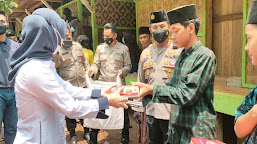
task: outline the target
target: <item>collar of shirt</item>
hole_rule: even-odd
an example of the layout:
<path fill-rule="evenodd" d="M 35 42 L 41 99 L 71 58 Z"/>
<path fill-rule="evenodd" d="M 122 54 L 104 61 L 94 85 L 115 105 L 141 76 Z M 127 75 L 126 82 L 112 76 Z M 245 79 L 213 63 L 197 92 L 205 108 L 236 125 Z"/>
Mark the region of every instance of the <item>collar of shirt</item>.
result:
<path fill-rule="evenodd" d="M 11 40 L 6 37 L 5 41 L 0 41 L 0 46 L 2 47 L 2 51 L 5 52 L 7 52 L 8 51 L 8 47 L 5 46 L 10 42 L 10 41 Z"/>
<path fill-rule="evenodd" d="M 0 44 L 7 44 L 7 39 L 9 38 L 6 37 L 5 41 L 0 41 Z"/>
<path fill-rule="evenodd" d="M 192 47 L 187 50 L 184 49 L 182 52 L 183 56 L 187 56 L 191 54 L 197 47 L 198 49 L 198 45 L 201 45 L 201 41 L 199 41 L 192 46 Z"/>

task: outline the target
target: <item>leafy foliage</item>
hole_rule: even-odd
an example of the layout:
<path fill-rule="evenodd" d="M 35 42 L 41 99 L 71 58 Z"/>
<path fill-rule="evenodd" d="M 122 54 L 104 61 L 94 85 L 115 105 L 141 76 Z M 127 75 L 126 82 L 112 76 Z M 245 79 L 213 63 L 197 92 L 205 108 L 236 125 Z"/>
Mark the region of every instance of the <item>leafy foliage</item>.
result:
<path fill-rule="evenodd" d="M 18 6 L 18 4 L 12 0 L 0 0 L 0 9 L 4 11 L 8 14 L 12 13 L 12 8 L 15 8 L 13 7 L 17 8 Z"/>

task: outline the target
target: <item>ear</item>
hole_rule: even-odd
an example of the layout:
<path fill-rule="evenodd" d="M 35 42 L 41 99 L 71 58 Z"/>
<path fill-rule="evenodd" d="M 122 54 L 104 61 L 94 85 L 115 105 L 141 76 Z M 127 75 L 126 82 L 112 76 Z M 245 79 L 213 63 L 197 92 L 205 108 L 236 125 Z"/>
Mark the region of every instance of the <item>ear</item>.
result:
<path fill-rule="evenodd" d="M 195 33 L 195 25 L 192 23 L 191 22 L 188 26 L 189 29 L 191 34 L 194 33 Z"/>
<path fill-rule="evenodd" d="M 117 39 L 117 33 L 115 33 L 114 36 L 115 39 Z"/>

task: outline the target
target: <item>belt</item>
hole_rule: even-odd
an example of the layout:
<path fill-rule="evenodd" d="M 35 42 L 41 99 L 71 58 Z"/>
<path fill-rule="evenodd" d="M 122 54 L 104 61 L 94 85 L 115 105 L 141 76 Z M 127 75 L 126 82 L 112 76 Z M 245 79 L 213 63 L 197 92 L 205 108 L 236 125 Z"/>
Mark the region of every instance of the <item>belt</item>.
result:
<path fill-rule="evenodd" d="M 13 87 L 0 87 L 0 89 L 13 89 Z"/>

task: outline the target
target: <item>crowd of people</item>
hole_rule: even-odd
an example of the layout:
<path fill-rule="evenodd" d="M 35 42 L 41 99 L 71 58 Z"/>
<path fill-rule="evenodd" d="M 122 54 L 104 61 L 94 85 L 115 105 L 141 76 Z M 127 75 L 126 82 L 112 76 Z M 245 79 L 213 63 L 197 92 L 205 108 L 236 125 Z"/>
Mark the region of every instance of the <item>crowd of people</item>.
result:
<path fill-rule="evenodd" d="M 189 144 L 192 138 L 215 140 L 215 127 L 216 113 L 213 105 L 214 91 L 214 82 L 216 67 L 216 58 L 213 51 L 203 46 L 197 36 L 200 24 L 195 4 L 178 7 L 168 12 L 163 10 L 150 13 L 150 27 L 139 27 L 138 35 L 143 51 L 138 46 L 134 35 L 129 32 L 122 32 L 122 42 L 117 41 L 118 36 L 116 26 L 112 23 L 105 24 L 103 28 L 104 43 L 99 44 L 93 54 L 90 38 L 88 36 L 79 34 L 79 20 L 72 20 L 69 10 L 64 10 L 68 24 L 54 11 L 46 8 L 37 9 L 30 15 L 24 18 L 21 36 L 18 40 L 15 32 L 9 29 L 8 16 L 0 9 L 0 65 L 1 69 L 0 78 L 0 128 L 4 122 L 4 140 L 6 144 L 35 143 L 66 144 L 65 123 L 70 134 L 70 144 L 77 144 L 77 139 L 75 130 L 78 118 L 83 125 L 83 118 L 93 118 L 106 119 L 110 117 L 104 113 L 111 106 L 117 108 L 124 108 L 124 125 L 122 132 L 121 144 L 129 144 L 129 136 L 130 120 L 128 114 L 128 98 L 120 96 L 123 87 L 119 88 L 116 92 L 112 92 L 113 85 L 103 90 L 87 88 L 85 74 L 94 79 L 107 82 L 116 82 L 117 77 L 121 78 L 122 85 L 125 85 L 125 78 L 130 73 L 137 73 L 137 82 L 131 82 L 131 84 L 140 88 L 139 95 L 134 101 L 142 102 L 143 107 L 132 107 L 137 125 L 137 133 L 138 143 L 145 144 Z M 243 102 L 236 111 L 235 122 L 235 133 L 239 138 L 247 137 L 245 144 L 257 143 L 256 98 L 256 87 L 245 98 Z M 249 10 L 246 26 L 246 35 L 248 42 L 245 48 L 252 60 L 252 65 L 257 65 L 257 26 L 257 1 L 253 1 Z M 97 144 L 98 129 L 84 127 L 84 139 L 90 144 Z"/>

